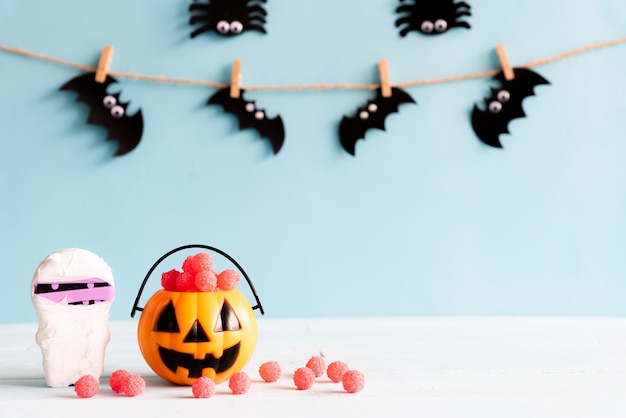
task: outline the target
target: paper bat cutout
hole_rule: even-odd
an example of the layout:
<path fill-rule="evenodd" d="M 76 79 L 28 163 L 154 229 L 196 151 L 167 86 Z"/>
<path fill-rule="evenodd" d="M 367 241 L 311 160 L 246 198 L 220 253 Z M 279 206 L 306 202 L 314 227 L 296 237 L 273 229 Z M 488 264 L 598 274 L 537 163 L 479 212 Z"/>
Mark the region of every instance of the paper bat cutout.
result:
<path fill-rule="evenodd" d="M 234 98 L 230 97 L 230 87 L 219 90 L 209 98 L 207 105 L 217 104 L 222 106 L 225 112 L 230 113 L 236 116 L 238 120 L 239 129 L 243 130 L 248 128 L 252 128 L 256 130 L 262 138 L 267 138 L 271 144 L 274 154 L 278 153 L 283 145 L 285 136 L 285 132 L 283 122 L 279 114 L 274 118 L 268 118 L 264 110 L 256 108 L 254 101 L 246 101 L 243 97 L 245 90 L 241 89 L 239 98 Z"/>
<path fill-rule="evenodd" d="M 108 75 L 103 83 L 95 82 L 95 72 L 90 72 L 74 78 L 63 85 L 59 90 L 78 92 L 76 101 L 85 103 L 89 106 L 90 112 L 86 123 L 101 126 L 107 130 L 106 140 L 117 140 L 118 148 L 114 155 L 119 156 L 127 154 L 139 144 L 143 131 L 143 117 L 140 109 L 132 117 L 126 113 L 127 104 L 119 101 L 120 93 L 111 94 L 107 93 L 108 86 L 118 81 L 112 77 Z"/>
<path fill-rule="evenodd" d="M 493 78 L 501 83 L 502 87 L 498 89 L 492 88 L 490 97 L 485 98 L 486 110 L 481 110 L 475 104 L 471 117 L 472 125 L 475 133 L 482 142 L 493 147 L 502 148 L 499 138 L 500 134 L 509 133 L 508 124 L 514 119 L 526 116 L 523 110 L 522 103 L 525 98 L 534 94 L 534 88 L 538 85 L 550 83 L 536 72 L 521 68 L 514 68 L 514 79 L 506 81 L 502 71 Z"/>
<path fill-rule="evenodd" d="M 399 105 L 406 103 L 416 103 L 410 95 L 398 88 L 391 88 L 392 93 L 390 97 L 383 97 L 381 89 L 378 89 L 377 95 L 373 100 L 369 100 L 367 104 L 358 108 L 355 116 L 351 117 L 344 116 L 340 122 L 339 131 L 340 141 L 343 148 L 349 153 L 354 156 L 357 141 L 364 138 L 366 133 L 370 129 L 376 129 L 385 130 L 385 120 L 390 114 L 398 111 Z"/>

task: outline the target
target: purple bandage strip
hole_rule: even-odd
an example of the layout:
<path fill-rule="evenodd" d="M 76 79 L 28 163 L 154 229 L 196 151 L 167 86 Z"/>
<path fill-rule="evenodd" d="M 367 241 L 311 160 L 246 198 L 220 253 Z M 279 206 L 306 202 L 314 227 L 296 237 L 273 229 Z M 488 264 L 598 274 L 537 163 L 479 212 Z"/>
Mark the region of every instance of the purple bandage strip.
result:
<path fill-rule="evenodd" d="M 77 280 L 58 282 L 60 281 L 39 282 L 36 286 L 50 286 L 50 290 L 43 292 L 37 291 L 37 287 L 35 289 L 36 296 L 50 300 L 56 303 L 65 302 L 69 304 L 89 304 L 91 300 L 95 303 L 106 301 L 112 301 L 114 298 L 114 287 L 109 284 L 104 280 L 96 278 L 90 278 Z M 79 287 L 69 290 L 57 290 L 60 286 L 65 287 Z M 103 286 L 93 286 L 96 284 L 107 283 Z"/>

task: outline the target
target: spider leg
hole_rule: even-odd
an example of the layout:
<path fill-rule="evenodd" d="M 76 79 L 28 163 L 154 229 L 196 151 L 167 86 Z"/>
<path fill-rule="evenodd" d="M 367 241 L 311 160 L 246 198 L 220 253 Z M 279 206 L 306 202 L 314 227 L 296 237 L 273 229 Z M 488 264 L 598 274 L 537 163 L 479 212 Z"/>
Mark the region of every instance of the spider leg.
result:
<path fill-rule="evenodd" d="M 413 20 L 408 16 L 398 18 L 395 22 L 395 26 L 398 27 L 404 24 L 408 24 L 410 25 Z"/>
<path fill-rule="evenodd" d="M 459 22 L 454 22 L 449 26 L 456 27 L 463 27 L 469 29 L 471 28 L 470 24 L 466 22 L 462 21 L 457 21 Z"/>
<path fill-rule="evenodd" d="M 246 3 L 247 4 L 252 3 L 256 1 L 256 2 L 260 2 L 264 3 L 267 1 L 265 0 L 247 0 Z"/>
<path fill-rule="evenodd" d="M 199 11 L 203 12 L 208 13 L 209 9 L 208 4 L 192 3 L 189 7 L 188 11 Z"/>
<path fill-rule="evenodd" d="M 248 16 L 250 24 L 251 23 L 255 23 L 262 24 L 266 23 L 266 19 L 264 17 L 260 16 Z"/>
<path fill-rule="evenodd" d="M 246 30 L 253 30 L 258 31 L 263 33 L 267 33 L 264 27 L 263 26 L 251 23 L 246 26 Z"/>
<path fill-rule="evenodd" d="M 411 31 L 418 31 L 418 27 L 412 24 L 408 24 L 410 25 L 407 25 L 399 31 L 400 36 L 404 37 L 405 36 Z"/>
<path fill-rule="evenodd" d="M 470 8 L 470 5 L 467 3 L 463 1 L 460 2 L 455 4 L 455 6 L 457 9 L 460 8 Z"/>
<path fill-rule="evenodd" d="M 207 21 L 207 17 L 205 16 L 199 15 L 195 15 L 190 17 L 189 22 L 190 25 L 194 25 L 198 23 L 204 23 Z"/>
<path fill-rule="evenodd" d="M 191 38 L 193 38 L 201 34 L 209 31 L 213 29 L 214 28 L 210 25 L 204 25 L 195 30 L 190 34 Z"/>
<path fill-rule="evenodd" d="M 259 5 L 255 5 L 248 7 L 248 12 L 249 14 L 254 13 L 258 13 L 264 15 L 264 16 L 268 14 L 267 13 L 265 9 Z"/>
<path fill-rule="evenodd" d="M 471 16 L 471 12 L 467 11 L 459 11 L 457 13 L 456 12 L 457 18 L 463 16 Z"/>
<path fill-rule="evenodd" d="M 411 14 L 412 12 L 413 7 L 410 5 L 401 5 L 396 8 L 396 13 L 406 13 Z"/>

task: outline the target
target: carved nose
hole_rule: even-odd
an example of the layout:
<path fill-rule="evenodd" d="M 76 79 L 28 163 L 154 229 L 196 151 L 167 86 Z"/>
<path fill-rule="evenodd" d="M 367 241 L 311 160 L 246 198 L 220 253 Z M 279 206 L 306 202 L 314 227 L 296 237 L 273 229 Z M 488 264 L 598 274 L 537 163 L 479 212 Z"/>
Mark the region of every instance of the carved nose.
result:
<path fill-rule="evenodd" d="M 211 342 L 208 336 L 200 324 L 198 320 L 196 320 L 187 334 L 183 341 L 187 343 Z"/>

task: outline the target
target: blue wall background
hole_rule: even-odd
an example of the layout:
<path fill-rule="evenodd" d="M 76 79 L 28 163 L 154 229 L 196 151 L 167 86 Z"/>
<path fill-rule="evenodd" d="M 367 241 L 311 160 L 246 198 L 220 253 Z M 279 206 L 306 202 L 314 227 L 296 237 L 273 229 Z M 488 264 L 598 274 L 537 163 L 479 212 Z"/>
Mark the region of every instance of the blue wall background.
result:
<path fill-rule="evenodd" d="M 504 150 L 488 148 L 476 139 L 468 119 L 473 105 L 489 93 L 491 81 L 482 79 L 406 89 L 419 103 L 404 106 L 387 120 L 387 132 L 372 131 L 357 146 L 356 159 L 341 150 L 336 132 L 342 115 L 351 114 L 373 94 L 367 91 L 248 92 L 246 97 L 286 121 L 286 143 L 277 157 L 253 131 L 238 131 L 234 117 L 204 103 L 215 89 L 120 79 L 122 99 L 143 110 L 146 125 L 142 143 L 131 154 L 113 159 L 115 143 L 105 143 L 103 129 L 86 125 L 87 108 L 57 88 L 81 71 L 0 51 L 0 189 L 2 197 L 0 254 L 4 300 L 0 307 L 0 322 L 35 321 L 28 286 L 38 262 L 57 248 L 82 247 L 100 255 L 113 267 L 118 291 L 111 318 L 127 319 L 141 281 L 156 258 L 178 245 L 199 243 L 217 246 L 234 256 L 253 279 L 268 316 L 457 315 L 625 315 L 626 194 L 625 83 L 626 44 L 534 68 L 553 84 L 539 87 L 524 105 L 528 117 L 510 124 L 511 135 L 503 136 Z M 244 86 L 328 83 L 377 83 L 377 61 L 388 58 L 392 83 L 497 69 L 494 45 L 504 43 L 513 66 L 626 34 L 626 4 L 622 0 L 586 1 L 472 1 L 471 30 L 458 29 L 434 38 L 412 33 L 402 39 L 394 26 L 396 1 L 320 0 L 316 1 L 268 0 L 268 35 L 251 33 L 232 39 L 203 36 L 190 40 L 188 1 L 156 0 L 148 2 L 63 0 L 36 3 L 8 0 L 0 2 L 0 43 L 94 66 L 105 43 L 114 46 L 113 71 L 228 82 L 232 60 L 241 58 Z M 183 258 L 171 257 L 161 270 L 179 267 Z M 159 278 L 154 276 L 145 295 L 157 290 Z"/>

